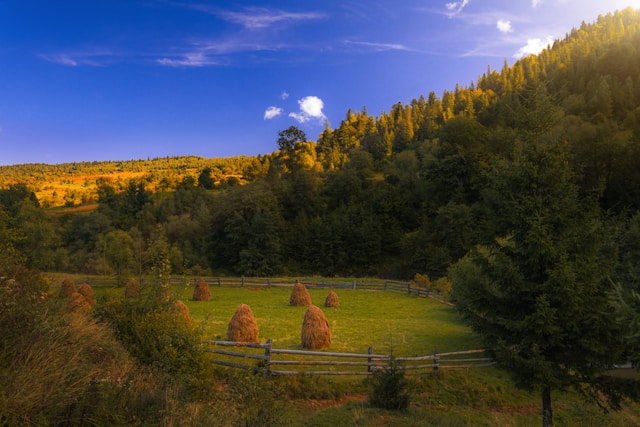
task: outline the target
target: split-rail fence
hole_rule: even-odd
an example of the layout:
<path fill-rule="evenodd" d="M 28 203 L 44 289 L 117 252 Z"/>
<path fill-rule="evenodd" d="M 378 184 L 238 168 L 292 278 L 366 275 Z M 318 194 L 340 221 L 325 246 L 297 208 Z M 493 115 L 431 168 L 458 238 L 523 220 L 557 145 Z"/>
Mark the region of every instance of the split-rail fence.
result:
<path fill-rule="evenodd" d="M 366 354 L 299 350 L 274 348 L 270 339 L 265 343 L 247 343 L 211 340 L 205 342 L 211 346 L 206 350 L 218 356 L 211 362 L 217 365 L 250 370 L 268 375 L 279 375 L 283 376 L 304 374 L 309 375 L 371 375 L 377 370 L 384 369 L 389 366 L 392 356 L 374 353 L 370 346 Z M 455 352 L 440 353 L 436 351 L 432 354 L 413 357 L 393 357 L 393 361 L 408 373 L 415 374 L 422 374 L 442 369 L 480 368 L 495 365 L 494 359 L 484 356 L 484 349 Z M 220 348 L 234 348 L 229 350 Z"/>

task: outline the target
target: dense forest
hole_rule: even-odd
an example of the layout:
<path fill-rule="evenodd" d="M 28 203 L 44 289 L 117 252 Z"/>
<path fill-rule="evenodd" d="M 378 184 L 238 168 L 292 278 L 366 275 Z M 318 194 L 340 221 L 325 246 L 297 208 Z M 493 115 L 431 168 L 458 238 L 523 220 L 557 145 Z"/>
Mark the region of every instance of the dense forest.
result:
<path fill-rule="evenodd" d="M 640 195 L 640 21 L 637 10 L 626 9 L 575 29 L 536 56 L 530 56 L 500 70 L 488 69 L 470 86 L 419 97 L 407 104 L 397 103 L 377 117 L 363 111 L 349 111 L 336 129 L 326 128 L 313 143 L 297 128 L 282 130 L 274 141 L 277 151 L 262 156 L 207 163 L 201 158 L 167 158 L 162 171 L 151 170 L 152 161 L 91 162 L 63 165 L 16 165 L 0 169 L 5 185 L 0 192 L 0 229 L 4 244 L 23 254 L 30 269 L 60 271 L 126 276 L 146 273 L 162 260 L 169 262 L 172 274 L 204 273 L 266 276 L 279 274 L 366 275 L 411 279 L 417 272 L 435 279 L 446 275 L 448 267 L 477 245 L 495 240 L 505 213 L 497 208 L 509 194 L 498 176 L 505 163 L 513 165 L 523 161 L 529 146 L 558 157 L 582 196 L 593 198 L 609 225 L 618 265 L 615 280 L 628 284 L 636 281 Z M 34 194 L 51 175 L 70 176 L 79 168 L 96 177 L 94 195 L 87 201 L 100 203 L 91 212 L 53 214 Z M 103 177 L 116 168 L 143 173 L 123 183 Z M 191 169 L 178 179 L 165 176 L 171 169 Z M 230 181 L 222 178 L 230 174 L 238 177 Z"/>

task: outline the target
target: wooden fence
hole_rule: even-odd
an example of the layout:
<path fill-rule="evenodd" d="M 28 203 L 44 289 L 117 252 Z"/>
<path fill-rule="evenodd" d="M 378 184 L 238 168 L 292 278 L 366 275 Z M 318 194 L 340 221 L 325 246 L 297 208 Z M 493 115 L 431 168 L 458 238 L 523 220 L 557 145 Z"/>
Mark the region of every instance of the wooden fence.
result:
<path fill-rule="evenodd" d="M 321 288 L 362 290 L 381 291 L 388 291 L 399 292 L 426 297 L 430 297 L 430 290 L 427 288 L 414 286 L 409 282 L 387 280 L 365 279 L 356 279 L 349 281 L 344 281 L 325 279 L 310 279 L 299 279 L 307 288 Z M 243 277 L 220 277 L 184 278 L 170 278 L 170 285 L 187 285 L 194 286 L 198 280 L 202 279 L 210 286 L 241 287 L 255 288 L 268 287 L 289 287 L 296 283 L 296 279 L 286 278 L 268 278 Z"/>
<path fill-rule="evenodd" d="M 370 346 L 366 354 L 311 351 L 273 348 L 271 339 L 264 343 L 244 343 L 225 341 L 205 341 L 212 347 L 206 350 L 216 355 L 212 362 L 218 365 L 255 371 L 269 375 L 370 375 L 377 370 L 388 367 L 391 356 L 382 354 L 375 354 Z M 495 365 L 493 359 L 486 357 L 473 357 L 472 355 L 483 354 L 486 350 L 468 350 L 459 352 L 437 353 L 423 356 L 411 357 L 394 357 L 395 361 L 409 373 L 416 374 L 422 374 L 440 369 L 480 368 Z M 233 347 L 233 350 L 220 349 L 220 347 Z"/>

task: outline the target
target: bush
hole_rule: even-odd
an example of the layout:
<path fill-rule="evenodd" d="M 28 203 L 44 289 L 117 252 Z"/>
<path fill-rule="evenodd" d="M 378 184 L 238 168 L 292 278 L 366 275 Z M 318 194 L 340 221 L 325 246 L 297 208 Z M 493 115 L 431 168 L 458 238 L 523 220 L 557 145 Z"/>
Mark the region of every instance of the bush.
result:
<path fill-rule="evenodd" d="M 369 395 L 369 403 L 374 407 L 391 410 L 402 411 L 408 408 L 410 401 L 410 397 L 408 391 L 408 382 L 405 377 L 405 373 L 404 369 L 392 356 L 389 360 L 388 365 L 382 369 L 375 371 L 371 380 L 372 385 L 372 389 Z"/>
<path fill-rule="evenodd" d="M 205 370 L 206 362 L 205 353 L 202 347 L 202 338 L 199 330 L 193 327 L 189 319 L 179 311 L 175 309 L 175 301 L 165 299 L 162 292 L 158 292 L 153 285 L 142 290 L 142 296 L 136 299 L 111 297 L 106 300 L 98 310 L 98 316 L 113 327 L 117 338 L 121 341 L 131 354 L 145 365 L 157 368 L 172 375 L 178 374 L 185 377 L 194 379 Z"/>

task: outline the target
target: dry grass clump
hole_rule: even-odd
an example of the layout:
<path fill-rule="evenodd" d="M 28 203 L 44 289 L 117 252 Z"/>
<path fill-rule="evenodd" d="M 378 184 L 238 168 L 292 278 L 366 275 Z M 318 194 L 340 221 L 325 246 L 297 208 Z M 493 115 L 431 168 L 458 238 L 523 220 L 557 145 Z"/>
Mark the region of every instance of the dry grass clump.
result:
<path fill-rule="evenodd" d="M 303 284 L 298 281 L 295 284 L 292 290 L 290 297 L 290 306 L 310 306 L 312 302 L 311 303 L 311 298 L 309 293 L 307 289 Z"/>
<path fill-rule="evenodd" d="M 258 342 L 258 325 L 250 307 L 245 304 L 240 304 L 231 319 L 227 329 L 227 338 L 229 341 L 244 342 Z"/>
<path fill-rule="evenodd" d="M 211 299 L 211 295 L 210 290 L 208 284 L 201 277 L 197 282 L 194 291 L 192 300 L 197 301 L 208 301 Z"/>
<path fill-rule="evenodd" d="M 182 316 L 186 319 L 189 325 L 191 325 L 192 321 L 190 317 L 189 310 L 186 304 L 180 300 L 176 300 L 173 306 L 172 305 L 172 310 Z"/>
<path fill-rule="evenodd" d="M 88 284 L 84 283 L 85 284 L 81 284 L 78 288 L 78 293 L 80 293 L 87 301 L 90 306 L 94 306 L 96 303 L 96 299 L 95 299 L 92 287 Z"/>
<path fill-rule="evenodd" d="M 75 284 L 72 279 L 68 278 L 65 278 L 62 283 L 60 290 L 59 296 L 68 298 L 73 294 L 77 292 L 77 290 Z"/>
<path fill-rule="evenodd" d="M 331 344 L 331 331 L 327 320 L 323 312 L 318 306 L 310 305 L 305 314 L 302 326 L 301 339 L 303 348 L 312 350 L 328 348 Z"/>
<path fill-rule="evenodd" d="M 327 307 L 331 308 L 340 306 L 338 296 L 334 291 L 331 291 L 327 296 L 325 300 L 324 306 Z"/>
<path fill-rule="evenodd" d="M 125 286 L 125 298 L 139 298 L 141 294 L 141 286 L 137 280 L 133 278 L 130 278 L 127 282 Z"/>

